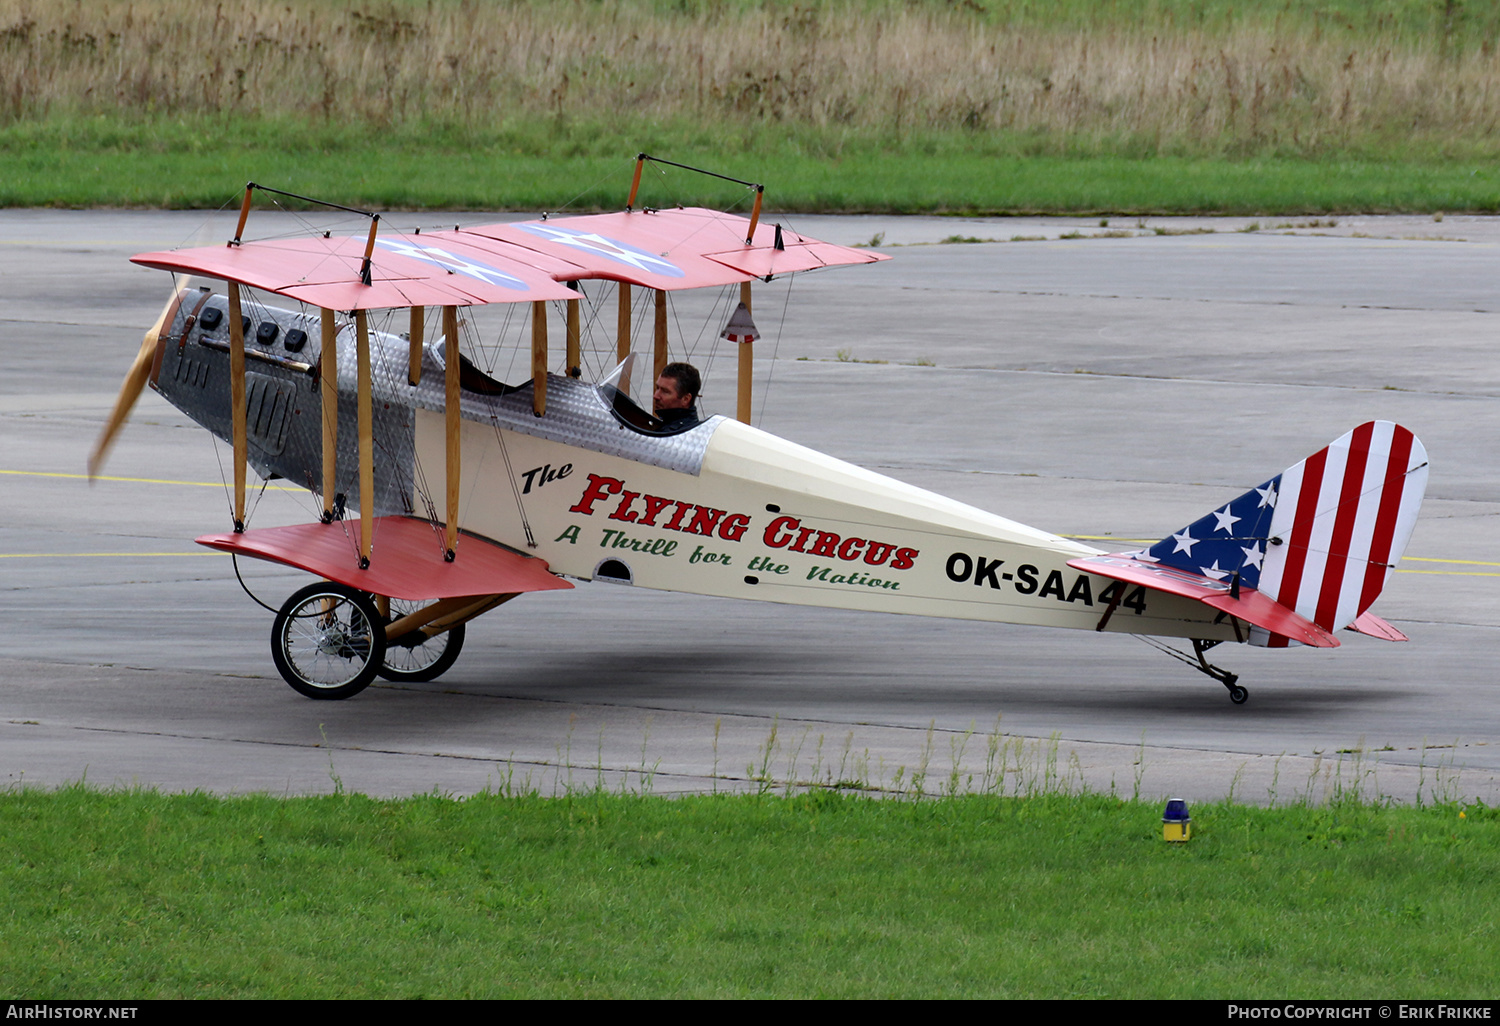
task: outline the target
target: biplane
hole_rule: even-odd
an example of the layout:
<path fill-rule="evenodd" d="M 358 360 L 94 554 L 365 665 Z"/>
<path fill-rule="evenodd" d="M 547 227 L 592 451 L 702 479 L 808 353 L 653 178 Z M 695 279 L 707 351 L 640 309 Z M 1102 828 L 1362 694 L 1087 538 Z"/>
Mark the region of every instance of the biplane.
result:
<path fill-rule="evenodd" d="M 1205 658 L 1217 644 L 1335 647 L 1342 628 L 1396 642 L 1405 636 L 1369 611 L 1406 547 L 1426 485 L 1427 453 L 1409 430 L 1385 421 L 1362 424 L 1316 453 L 1143 550 L 1111 553 L 1006 519 L 778 438 L 749 424 L 754 339 L 751 282 L 887 257 L 818 241 L 761 220 L 761 186 L 749 217 L 699 208 L 637 207 L 643 153 L 623 211 L 428 231 L 393 231 L 373 212 L 360 236 L 325 232 L 256 241 L 244 237 L 260 185 L 246 186 L 235 235 L 227 244 L 138 254 L 134 263 L 187 275 L 147 334 L 89 464 L 94 475 L 145 384 L 233 447 L 233 530 L 197 539 L 211 548 L 299 568 L 318 578 L 288 598 L 273 620 L 272 659 L 290 686 L 311 699 L 347 699 L 375 680 L 432 681 L 460 655 L 466 622 L 520 595 L 594 581 L 712 596 L 1188 639 L 1194 656 L 1178 655 L 1246 701 L 1238 677 Z M 631 396 L 668 365 L 666 295 L 676 290 L 738 287 L 740 300 L 722 332 L 738 351 L 737 415 L 665 421 Z M 501 382 L 461 353 L 460 314 L 499 304 L 530 315 L 530 380 Z M 322 509 L 313 523 L 247 528 L 247 468 L 309 489 Z M 584 288 L 613 288 L 618 308 L 613 369 L 585 382 L 579 353 Z M 650 380 L 637 370 L 631 305 L 639 291 L 654 305 Z M 549 347 L 549 305 L 567 331 L 560 367 Z M 372 313 L 402 323 L 407 332 L 372 329 Z"/>

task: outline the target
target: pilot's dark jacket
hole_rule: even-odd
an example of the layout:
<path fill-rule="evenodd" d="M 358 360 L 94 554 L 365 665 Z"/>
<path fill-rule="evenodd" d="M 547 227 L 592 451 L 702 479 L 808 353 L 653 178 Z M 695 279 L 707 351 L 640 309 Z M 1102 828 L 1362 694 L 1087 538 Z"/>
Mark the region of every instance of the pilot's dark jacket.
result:
<path fill-rule="evenodd" d="M 689 426 L 698 422 L 699 417 L 695 404 L 686 408 L 665 409 L 656 412 L 656 416 L 663 424 L 677 426 L 680 422 L 687 421 Z"/>

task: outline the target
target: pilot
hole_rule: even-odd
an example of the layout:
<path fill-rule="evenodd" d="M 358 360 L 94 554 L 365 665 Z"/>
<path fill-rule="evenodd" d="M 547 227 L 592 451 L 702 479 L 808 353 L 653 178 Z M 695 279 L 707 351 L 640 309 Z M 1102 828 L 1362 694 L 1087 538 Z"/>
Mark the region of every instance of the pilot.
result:
<path fill-rule="evenodd" d="M 667 424 L 677 424 L 686 420 L 691 425 L 699 420 L 695 402 L 701 388 L 701 379 L 698 370 L 689 363 L 675 362 L 667 365 L 655 383 L 653 395 L 654 410 L 658 419 Z"/>

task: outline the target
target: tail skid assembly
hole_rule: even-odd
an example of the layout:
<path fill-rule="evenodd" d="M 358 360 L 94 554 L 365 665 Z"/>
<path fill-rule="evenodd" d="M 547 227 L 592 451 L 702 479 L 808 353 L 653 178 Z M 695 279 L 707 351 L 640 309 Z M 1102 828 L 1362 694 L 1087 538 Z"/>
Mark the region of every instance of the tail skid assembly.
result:
<path fill-rule="evenodd" d="M 1136 635 L 1143 641 L 1167 655 L 1196 669 L 1224 685 L 1228 691 L 1231 699 L 1236 704 L 1244 704 L 1248 698 L 1248 691 L 1237 683 L 1239 679 L 1238 675 L 1209 663 L 1205 657 L 1205 653 L 1220 644 L 1220 640 L 1191 639 L 1195 658 L 1190 657 L 1149 636 Z"/>

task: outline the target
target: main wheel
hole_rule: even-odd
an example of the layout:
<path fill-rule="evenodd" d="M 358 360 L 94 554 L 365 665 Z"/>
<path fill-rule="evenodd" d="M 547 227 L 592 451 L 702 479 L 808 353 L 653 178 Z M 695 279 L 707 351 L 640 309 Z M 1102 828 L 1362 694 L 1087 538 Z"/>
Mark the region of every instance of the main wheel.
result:
<path fill-rule="evenodd" d="M 291 596 L 276 615 L 272 633 L 272 654 L 277 668 L 286 681 L 301 694 L 312 699 L 344 699 L 363 690 L 373 680 L 385 656 L 386 645 L 383 622 L 371 598 L 357 589 L 331 582 L 321 582 L 302 589 Z"/>
<path fill-rule="evenodd" d="M 1229 689 L 1231 700 L 1234 704 L 1244 704 L 1248 698 L 1248 691 L 1243 687 L 1236 684 L 1231 686 Z"/>
<path fill-rule="evenodd" d="M 424 682 L 436 679 L 452 666 L 461 652 L 465 638 L 465 625 L 461 624 L 430 638 L 418 630 L 388 641 L 383 663 L 377 671 L 380 676 L 388 680 L 400 682 Z M 423 603 L 391 599 L 389 621 L 394 621 L 420 608 Z"/>

